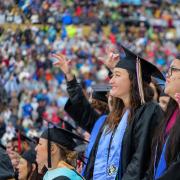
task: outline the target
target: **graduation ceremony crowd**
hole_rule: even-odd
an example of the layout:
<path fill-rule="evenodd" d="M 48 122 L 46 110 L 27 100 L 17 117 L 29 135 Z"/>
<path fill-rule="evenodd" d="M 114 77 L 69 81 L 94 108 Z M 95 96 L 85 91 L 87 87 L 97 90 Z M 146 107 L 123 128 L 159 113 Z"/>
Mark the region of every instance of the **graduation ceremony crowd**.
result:
<path fill-rule="evenodd" d="M 180 4 L 178 0 L 79 0 L 0 0 L 0 180 L 134 180 L 180 180 L 180 47 Z"/>

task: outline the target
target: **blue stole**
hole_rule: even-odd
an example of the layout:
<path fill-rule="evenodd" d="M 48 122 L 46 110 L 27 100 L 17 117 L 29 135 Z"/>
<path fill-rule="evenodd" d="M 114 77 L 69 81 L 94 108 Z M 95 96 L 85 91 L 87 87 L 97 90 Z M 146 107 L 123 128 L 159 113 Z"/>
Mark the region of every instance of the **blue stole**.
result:
<path fill-rule="evenodd" d="M 103 131 L 103 133 L 100 139 L 97 152 L 94 166 L 93 179 L 96 180 L 115 180 L 118 170 L 121 159 L 121 153 L 123 137 L 127 126 L 127 122 L 129 113 L 129 110 L 126 110 L 115 132 L 107 132 L 107 126 Z"/>
<path fill-rule="evenodd" d="M 165 143 L 166 144 L 164 144 L 162 152 L 160 158 L 160 160 L 159 160 L 157 168 L 156 169 L 154 164 L 154 171 L 155 169 L 154 175 L 154 179 L 158 179 L 161 175 L 162 176 L 167 167 L 165 156 L 166 151 L 167 139 Z M 156 157 L 155 159 L 155 164 L 156 162 Z"/>
<path fill-rule="evenodd" d="M 68 177 L 69 179 L 78 180 L 83 180 L 83 178 L 74 171 L 68 168 L 58 168 L 56 169 L 55 169 L 47 171 L 43 178 L 43 180 L 52 180 L 57 177 L 62 176 Z"/>
<path fill-rule="evenodd" d="M 86 159 L 85 160 L 85 164 L 84 166 L 81 174 L 84 175 L 84 172 L 86 168 L 86 164 L 88 159 L 90 155 L 90 153 L 93 147 L 98 134 L 100 129 L 105 121 L 107 116 L 108 115 L 102 115 L 96 122 L 91 132 L 91 134 L 88 146 L 86 150 L 85 155 Z"/>

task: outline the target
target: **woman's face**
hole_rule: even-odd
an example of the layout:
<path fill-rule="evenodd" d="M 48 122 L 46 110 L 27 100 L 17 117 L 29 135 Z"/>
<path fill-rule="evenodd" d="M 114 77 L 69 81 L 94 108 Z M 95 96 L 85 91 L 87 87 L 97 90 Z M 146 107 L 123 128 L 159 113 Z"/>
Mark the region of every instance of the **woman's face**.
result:
<path fill-rule="evenodd" d="M 18 165 L 17 170 L 18 168 L 18 178 L 19 180 L 23 180 L 27 179 L 28 173 L 28 166 L 26 165 L 28 165 L 26 160 L 22 158 L 21 158 Z"/>
<path fill-rule="evenodd" d="M 47 141 L 46 139 L 40 138 L 38 145 L 37 144 L 35 151 L 36 149 L 37 154 L 36 155 L 36 161 L 38 165 L 38 167 L 44 167 L 44 165 L 47 165 L 47 156 L 48 158 L 47 153 Z M 39 170 L 40 172 L 40 169 Z"/>
<path fill-rule="evenodd" d="M 176 59 L 172 62 L 172 63 L 169 69 L 166 77 L 165 92 L 167 94 L 173 98 L 174 99 L 176 98 L 174 97 L 176 93 L 180 93 L 180 60 Z"/>
<path fill-rule="evenodd" d="M 110 91 L 110 95 L 117 98 L 121 98 L 123 101 L 123 99 L 128 97 L 129 98 L 130 91 L 131 85 L 130 79 L 129 78 L 129 74 L 127 70 L 120 68 L 114 68 L 113 75 L 113 76 L 110 81 L 110 83 L 112 87 L 112 89 Z"/>

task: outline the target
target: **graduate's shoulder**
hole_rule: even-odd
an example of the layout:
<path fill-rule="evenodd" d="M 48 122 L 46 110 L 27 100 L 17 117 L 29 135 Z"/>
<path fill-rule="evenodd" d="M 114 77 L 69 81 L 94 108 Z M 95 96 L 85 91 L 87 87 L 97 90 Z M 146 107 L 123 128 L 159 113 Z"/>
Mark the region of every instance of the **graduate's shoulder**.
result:
<path fill-rule="evenodd" d="M 146 113 L 155 113 L 153 112 L 157 113 L 155 112 L 159 113 L 163 113 L 162 109 L 158 103 L 154 101 L 150 101 L 148 102 L 147 102 L 140 106 L 137 110 L 137 112 Z"/>
<path fill-rule="evenodd" d="M 83 180 L 83 177 L 73 169 L 69 169 L 69 168 L 64 167 L 62 168 L 57 168 L 48 172 L 48 174 L 45 179 L 50 180 L 49 179 L 49 178 L 53 180 Z M 48 176 L 48 179 L 47 178 Z"/>

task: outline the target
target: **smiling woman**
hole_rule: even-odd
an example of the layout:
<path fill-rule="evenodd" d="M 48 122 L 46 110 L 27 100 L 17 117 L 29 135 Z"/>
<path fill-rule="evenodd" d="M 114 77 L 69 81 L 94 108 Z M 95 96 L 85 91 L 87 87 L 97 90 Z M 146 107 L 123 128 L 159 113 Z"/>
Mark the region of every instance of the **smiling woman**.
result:
<path fill-rule="evenodd" d="M 109 115 L 107 119 L 107 123 L 108 123 L 110 128 L 114 129 L 114 127 L 116 127 L 119 122 L 119 117 L 121 117 L 123 112 L 119 110 L 125 108 L 125 109 L 129 108 L 131 112 L 129 116 L 128 120 L 131 121 L 133 116 L 134 116 L 135 109 L 139 107 L 141 104 L 141 100 L 138 89 L 137 79 L 131 71 L 120 68 L 115 68 L 114 71 L 112 79 L 110 81 L 112 88 L 110 92 L 111 96 L 115 97 L 116 100 L 112 111 Z M 150 86 L 146 82 L 142 82 L 143 86 L 144 96 L 146 102 L 148 102 L 152 100 L 154 95 L 153 91 Z M 117 103 L 119 107 L 118 109 L 117 107 Z M 114 119 L 114 121 L 111 120 Z"/>
<path fill-rule="evenodd" d="M 128 96 L 130 91 L 130 87 L 131 83 L 129 79 L 129 74 L 127 70 L 120 68 L 114 68 L 113 75 L 110 81 L 111 87 L 112 85 L 112 91 L 111 89 L 110 93 L 112 96 L 120 98 L 120 97 L 125 100 L 125 103 L 128 107 L 129 96 Z M 123 83 L 123 87 L 122 85 Z"/>
<path fill-rule="evenodd" d="M 105 122 L 99 130 L 98 134 L 92 148 L 84 173 L 85 179 L 109 179 L 113 180 L 118 179 L 125 180 L 130 179 L 137 180 L 141 179 L 145 176 L 145 172 L 150 161 L 151 138 L 154 131 L 154 128 L 158 123 L 162 116 L 162 112 L 159 106 L 155 103 L 151 101 L 153 97 L 153 92 L 149 84 L 151 81 L 151 75 L 154 75 L 162 79 L 164 78 L 160 71 L 156 67 L 145 60 L 139 57 L 129 50 L 122 46 L 127 56 L 119 61 L 113 71 L 113 75 L 110 81 L 112 88 L 109 95 L 113 97 L 112 110 L 109 115 L 101 118 L 106 118 Z"/>

